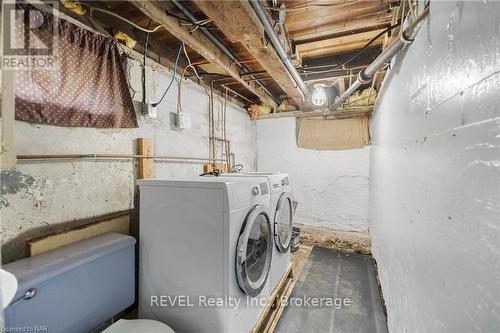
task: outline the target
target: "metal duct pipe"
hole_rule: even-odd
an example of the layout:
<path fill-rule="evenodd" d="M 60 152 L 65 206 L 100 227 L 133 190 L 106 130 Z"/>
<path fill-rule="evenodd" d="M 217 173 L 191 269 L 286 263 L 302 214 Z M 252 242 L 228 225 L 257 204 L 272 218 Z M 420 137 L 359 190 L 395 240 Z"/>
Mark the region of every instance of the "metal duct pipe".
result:
<path fill-rule="evenodd" d="M 310 93 L 308 89 L 297 70 L 295 69 L 282 45 L 280 40 L 269 19 L 266 12 L 258 0 L 248 0 L 251 6 L 257 15 L 259 19 L 263 25 L 266 32 L 275 50 L 287 69 L 289 73 L 302 93 L 305 99 L 310 99 Z"/>
<path fill-rule="evenodd" d="M 402 49 L 407 45 L 411 44 L 416 34 L 416 30 L 415 29 L 418 24 L 429 12 L 429 7 L 427 7 L 418 18 L 413 21 L 402 33 L 400 37 L 394 41 L 369 65 L 363 70 L 359 72 L 357 80 L 339 97 L 335 101 L 330 107 L 330 110 L 334 110 L 347 100 L 360 86 L 371 82 L 376 72 L 389 61 Z"/>
<path fill-rule="evenodd" d="M 203 34 L 208 38 L 227 56 L 246 74 L 251 73 L 250 69 L 244 65 L 239 62 L 235 54 L 230 50 L 215 36 L 207 29 L 203 27 L 199 27 Z M 177 0 L 171 0 L 172 3 L 187 17 L 194 22 L 199 20 L 194 16 Z M 257 82 L 268 95 L 279 105 L 279 99 L 274 96 L 262 82 L 258 81 Z M 249 77 L 255 79 L 254 75 Z"/>

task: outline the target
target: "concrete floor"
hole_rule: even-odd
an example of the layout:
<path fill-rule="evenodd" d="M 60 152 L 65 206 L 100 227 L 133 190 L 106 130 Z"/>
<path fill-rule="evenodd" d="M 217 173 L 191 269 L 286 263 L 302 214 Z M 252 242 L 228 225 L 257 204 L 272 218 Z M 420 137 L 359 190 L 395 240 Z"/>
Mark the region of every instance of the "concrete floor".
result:
<path fill-rule="evenodd" d="M 298 225 L 301 229 L 300 240 L 300 246 L 298 250 L 292 254 L 292 259 L 294 278 L 294 283 L 298 284 L 303 270 L 307 263 L 310 266 L 308 262 L 311 252 L 316 245 L 326 249 L 338 250 L 341 254 L 357 253 L 365 255 L 371 255 L 370 248 L 371 244 L 369 235 L 364 233 L 337 231 L 331 229 Z M 375 286 L 372 285 L 373 293 L 365 292 L 365 298 L 374 296 L 376 300 L 370 299 L 374 304 L 368 304 L 368 308 L 372 306 L 377 310 L 369 315 L 376 315 L 379 321 L 383 317 L 383 325 L 378 324 L 375 330 L 371 327 L 366 328 L 371 332 L 383 332 L 387 329 L 385 320 L 383 300 L 378 292 L 378 282 L 376 270 L 370 257 L 364 256 L 364 266 L 370 270 L 369 275 L 361 274 L 361 279 L 370 277 L 371 281 L 375 283 Z M 281 332 L 285 327 L 280 321 L 275 332 Z M 302 313 L 302 321 L 311 321 L 307 313 Z M 280 320 L 287 320 L 287 309 L 285 309 Z M 305 329 L 298 322 L 296 326 L 299 331 Z M 361 291 L 362 288 L 355 287 L 359 290 L 350 290 L 355 294 Z M 376 322 L 373 316 L 368 321 L 372 323 Z M 325 287 L 318 285 L 316 289 L 318 290 Z M 286 331 L 289 332 L 292 327 L 286 327 Z M 325 331 L 328 332 L 329 327 L 325 326 Z M 333 263 L 322 263 L 328 266 Z M 299 316 L 295 312 L 292 317 Z M 313 327 L 308 327 L 308 329 L 313 329 Z M 318 330 L 314 328 L 316 333 Z"/>
<path fill-rule="evenodd" d="M 346 252 L 354 252 L 362 254 L 371 254 L 370 249 L 370 239 L 369 234 L 357 232 L 348 232 L 340 231 L 324 228 L 301 225 L 295 225 L 301 228 L 300 239 L 300 248 L 292 254 L 292 261 L 293 265 L 294 279 L 298 279 L 308 257 L 311 251 L 314 246 L 320 246 L 326 248 L 334 249 Z"/>
<path fill-rule="evenodd" d="M 353 332 L 366 333 L 387 333 L 387 324 L 377 282 L 376 273 L 371 256 L 314 246 L 303 266 L 301 273 L 288 300 L 289 304 L 285 308 L 276 328 L 275 332 L 292 333 L 298 332 L 339 333 Z"/>

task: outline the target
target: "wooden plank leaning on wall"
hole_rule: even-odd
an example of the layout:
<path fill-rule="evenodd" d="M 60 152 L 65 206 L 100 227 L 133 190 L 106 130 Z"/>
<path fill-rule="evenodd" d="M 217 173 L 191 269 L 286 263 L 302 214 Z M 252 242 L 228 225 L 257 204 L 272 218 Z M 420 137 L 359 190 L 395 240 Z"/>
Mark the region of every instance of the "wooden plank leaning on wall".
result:
<path fill-rule="evenodd" d="M 76 227 L 40 236 L 27 240 L 26 245 L 26 252 L 28 256 L 34 256 L 82 240 L 97 236 L 98 235 L 109 232 L 115 232 L 127 235 L 129 234 L 129 220 L 130 216 L 128 211 L 110 215 L 91 223 Z"/>

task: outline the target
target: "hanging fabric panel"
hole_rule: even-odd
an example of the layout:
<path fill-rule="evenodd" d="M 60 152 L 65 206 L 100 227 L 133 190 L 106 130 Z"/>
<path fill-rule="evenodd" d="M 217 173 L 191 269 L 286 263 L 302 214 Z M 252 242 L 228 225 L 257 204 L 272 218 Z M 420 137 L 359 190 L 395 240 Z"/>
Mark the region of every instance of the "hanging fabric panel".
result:
<path fill-rule="evenodd" d="M 120 128 L 130 128 L 138 126 L 134 109 L 121 58 L 115 40 L 89 31 L 45 12 L 43 24 L 35 29 L 30 29 L 30 39 L 43 43 L 52 38 L 54 42 L 55 69 L 40 68 L 40 67 L 16 71 L 16 119 L 32 123 L 71 127 Z M 16 34 L 16 38 L 22 34 Z"/>
<path fill-rule="evenodd" d="M 297 147 L 302 148 L 318 150 L 342 150 L 362 148 L 370 144 L 370 140 L 368 122 L 368 117 L 356 118 L 333 120 L 311 119 L 306 119 L 300 120 L 297 136 Z"/>

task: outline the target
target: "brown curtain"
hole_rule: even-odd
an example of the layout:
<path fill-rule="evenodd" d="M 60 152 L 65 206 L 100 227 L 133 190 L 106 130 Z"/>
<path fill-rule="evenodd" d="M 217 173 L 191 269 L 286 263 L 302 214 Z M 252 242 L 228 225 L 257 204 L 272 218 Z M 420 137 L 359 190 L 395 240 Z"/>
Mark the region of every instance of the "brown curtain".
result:
<path fill-rule="evenodd" d="M 45 41 L 51 38 L 55 38 L 54 56 L 56 56 L 55 69 L 33 68 L 29 70 L 17 70 L 16 75 L 16 119 L 26 122 L 71 127 L 122 128 L 138 127 L 137 120 L 120 56 L 115 40 L 83 29 L 50 14 L 44 14 L 43 25 L 32 31 L 40 41 Z"/>

